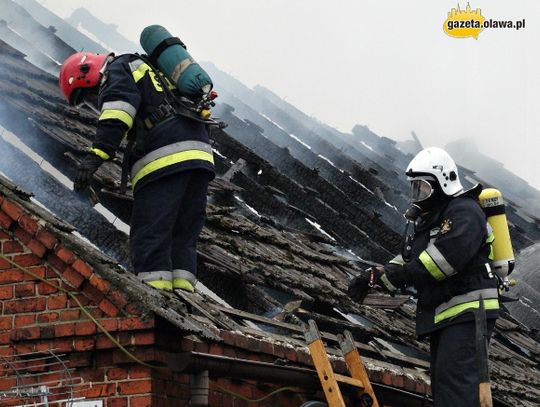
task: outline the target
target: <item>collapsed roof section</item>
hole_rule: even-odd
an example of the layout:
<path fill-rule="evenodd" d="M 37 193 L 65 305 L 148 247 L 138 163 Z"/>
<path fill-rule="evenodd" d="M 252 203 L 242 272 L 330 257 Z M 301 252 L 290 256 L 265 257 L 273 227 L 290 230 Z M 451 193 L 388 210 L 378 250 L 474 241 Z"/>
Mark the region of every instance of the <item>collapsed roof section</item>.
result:
<path fill-rule="evenodd" d="M 307 165 L 299 147 L 272 141 L 261 124 L 236 115 L 232 107 L 223 106 L 222 116 L 231 125 L 227 131 L 216 131 L 213 135 L 219 178 L 212 184 L 207 225 L 202 234 L 199 250 L 201 281 L 213 291 L 199 296 L 162 296 L 142 285 L 99 252 L 105 247 L 110 255 L 127 266 L 126 235 L 121 233 L 112 234 L 107 222 L 87 224 L 94 211 L 86 201 L 78 207 L 70 203 L 75 198 L 69 181 L 79 154 L 87 149 L 96 124 L 93 116 L 66 107 L 58 94 L 56 80 L 25 61 L 22 55 L 4 43 L 0 43 L 1 124 L 39 157 L 37 166 L 24 165 L 29 156 L 4 138 L 2 148 L 19 157 L 18 164 L 6 159 L 2 171 L 19 184 L 37 187 L 36 198 L 53 211 L 76 225 L 100 250 L 74 237 L 60 234 L 61 240 L 69 241 L 74 251 L 90 263 L 98 275 L 136 303 L 141 298 L 143 310 L 171 323 L 178 331 L 196 338 L 200 350 L 209 351 L 212 341 L 222 341 L 228 346 L 244 349 L 254 349 L 272 359 L 285 358 L 289 363 L 310 364 L 302 338 L 302 326 L 308 318 L 316 319 L 330 343 L 335 343 L 335 334 L 346 328 L 352 331 L 375 382 L 415 393 L 410 399 L 429 393 L 427 378 L 427 344 L 415 340 L 413 322 L 414 304 L 404 299 L 374 295 L 362 306 L 351 302 L 345 292 L 347 281 L 365 262 L 386 260 L 398 248 L 400 239 L 390 221 L 376 211 L 375 192 L 369 188 L 391 181 L 376 170 L 347 173 L 335 157 L 310 156 L 314 161 Z M 491 355 L 494 375 L 494 392 L 501 405 L 535 404 L 539 402 L 538 344 L 529 338 L 527 329 L 509 319 L 498 322 Z M 129 196 L 118 195 L 120 168 L 115 162 L 105 163 L 97 174 L 96 185 L 100 202 L 126 223 L 129 218 Z M 23 207 L 33 216 L 62 231 L 51 217 L 34 204 L 16 194 L 14 186 L 7 186 L 3 194 Z M 67 178 L 67 183 L 54 184 L 46 173 L 46 188 L 31 183 L 43 175 L 43 159 Z M 18 224 L 11 222 L 7 231 L 12 233 Z M 16 212 L 10 220 L 20 222 Z M 45 247 L 44 257 L 54 249 Z M 175 314 L 164 312 L 170 306 Z M 351 184 L 351 177 L 362 184 Z M 521 392 L 531 395 L 522 399 Z"/>

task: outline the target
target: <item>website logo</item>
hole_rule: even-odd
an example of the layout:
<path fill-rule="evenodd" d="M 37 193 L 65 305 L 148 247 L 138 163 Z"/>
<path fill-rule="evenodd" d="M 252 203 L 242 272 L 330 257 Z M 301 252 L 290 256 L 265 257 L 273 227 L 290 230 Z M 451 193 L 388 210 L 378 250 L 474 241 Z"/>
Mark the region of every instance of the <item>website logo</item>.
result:
<path fill-rule="evenodd" d="M 445 33 L 452 37 L 459 38 L 464 38 L 471 37 L 477 39 L 480 33 L 486 28 L 519 30 L 525 27 L 525 19 L 513 21 L 514 20 L 502 20 L 486 19 L 482 14 L 480 8 L 472 10 L 468 2 L 466 9 L 461 11 L 459 4 L 448 13 L 448 16 L 443 25 L 443 29 Z"/>

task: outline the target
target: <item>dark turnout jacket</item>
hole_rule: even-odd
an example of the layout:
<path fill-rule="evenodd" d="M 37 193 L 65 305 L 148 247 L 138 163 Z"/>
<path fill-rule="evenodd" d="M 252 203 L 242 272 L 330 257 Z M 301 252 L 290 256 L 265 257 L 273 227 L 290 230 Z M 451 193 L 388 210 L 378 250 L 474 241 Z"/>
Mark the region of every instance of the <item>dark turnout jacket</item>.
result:
<path fill-rule="evenodd" d="M 489 230 L 485 215 L 476 199 L 470 196 L 461 196 L 450 200 L 444 207 L 427 219 L 417 221 L 412 241 L 409 261 L 404 263 L 402 270 L 395 267 L 388 267 L 387 276 L 392 283 L 399 286 L 414 286 L 418 294 L 416 330 L 419 336 L 424 336 L 450 324 L 475 319 L 471 310 L 479 308 L 479 299 L 482 295 L 488 318 L 497 318 L 499 307 L 497 281 L 490 272 L 489 265 L 493 235 Z"/>
<path fill-rule="evenodd" d="M 101 112 L 99 119 L 93 151 L 105 159 L 113 157 L 123 138 L 135 128 L 145 133 L 136 149 L 138 155 L 130 157 L 131 177 L 132 185 L 135 191 L 151 180 L 175 172 L 191 169 L 206 169 L 212 177 L 214 172 L 213 155 L 205 124 L 177 115 L 172 115 L 158 123 L 150 120 L 163 103 L 164 92 L 160 81 L 156 79 L 157 74 L 138 55 L 126 54 L 118 57 L 111 62 L 105 71 L 98 98 L 98 107 Z"/>

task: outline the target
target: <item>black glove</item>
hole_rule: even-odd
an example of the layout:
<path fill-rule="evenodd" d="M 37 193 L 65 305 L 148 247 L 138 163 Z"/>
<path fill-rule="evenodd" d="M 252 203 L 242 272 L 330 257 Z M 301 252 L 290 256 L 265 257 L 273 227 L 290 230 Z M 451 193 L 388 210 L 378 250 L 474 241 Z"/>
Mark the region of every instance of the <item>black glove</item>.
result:
<path fill-rule="evenodd" d="M 370 285 L 371 281 L 371 269 L 363 270 L 349 282 L 348 291 L 349 296 L 354 300 L 360 303 L 362 303 L 371 287 Z"/>
<path fill-rule="evenodd" d="M 398 289 L 389 279 L 385 272 L 385 267 L 379 266 L 363 270 L 360 274 L 353 278 L 349 284 L 348 291 L 350 297 L 356 301 L 362 303 L 370 289 L 377 285 L 381 287 L 390 294 L 394 295 Z M 389 268 L 394 265 L 388 264 Z"/>
<path fill-rule="evenodd" d="M 74 190 L 79 191 L 84 189 L 88 186 L 93 175 L 104 161 L 103 159 L 92 153 L 88 153 L 82 160 L 78 167 L 78 173 L 74 182 Z"/>

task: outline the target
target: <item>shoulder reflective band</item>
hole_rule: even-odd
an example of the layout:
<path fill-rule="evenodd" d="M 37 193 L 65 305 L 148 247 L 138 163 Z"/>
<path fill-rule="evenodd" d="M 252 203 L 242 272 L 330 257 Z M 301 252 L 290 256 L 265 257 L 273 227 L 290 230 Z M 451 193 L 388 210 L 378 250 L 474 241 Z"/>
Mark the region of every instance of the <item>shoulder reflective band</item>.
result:
<path fill-rule="evenodd" d="M 480 294 L 484 299 L 484 306 L 486 310 L 492 310 L 499 309 L 498 292 L 496 288 L 492 288 L 488 289 L 484 289 L 472 291 L 472 292 L 454 297 L 448 301 L 438 306 L 435 310 L 434 322 L 438 323 L 442 321 L 456 316 L 469 309 L 478 309 L 480 305 L 479 302 Z"/>
<path fill-rule="evenodd" d="M 128 126 L 128 129 L 131 129 L 136 113 L 136 108 L 128 102 L 122 101 L 113 101 L 109 102 L 105 102 L 102 107 L 101 114 L 98 120 L 116 119 L 121 121 Z"/>
<path fill-rule="evenodd" d="M 110 158 L 110 157 L 107 153 L 100 149 L 96 148 L 91 148 L 89 151 L 94 154 L 98 156 L 104 160 L 109 160 Z"/>
<path fill-rule="evenodd" d="M 426 251 L 424 249 L 419 256 L 419 260 L 421 261 L 424 266 L 432 276 L 434 278 L 437 280 L 442 280 L 446 277 L 444 274 Z"/>
<path fill-rule="evenodd" d="M 151 152 L 139 160 L 133 165 L 131 173 L 132 175 L 132 187 L 134 188 L 136 184 L 140 179 L 149 174 L 162 168 L 175 164 L 192 160 L 201 160 L 209 162 L 213 165 L 214 161 L 211 146 L 207 143 L 195 141 L 184 141 L 165 146 Z"/>
<path fill-rule="evenodd" d="M 150 66 L 140 59 L 138 59 L 129 63 L 130 69 L 131 69 L 133 78 L 136 83 L 140 81 L 148 71 L 153 84 L 156 91 L 163 91 L 162 87 L 158 80 L 156 79 L 155 74 L 150 67 Z"/>

